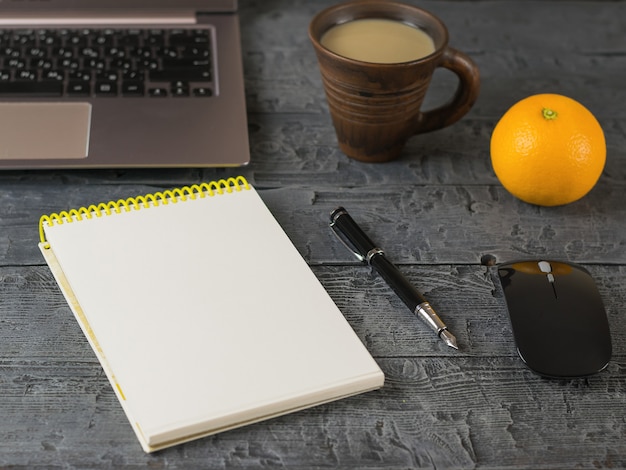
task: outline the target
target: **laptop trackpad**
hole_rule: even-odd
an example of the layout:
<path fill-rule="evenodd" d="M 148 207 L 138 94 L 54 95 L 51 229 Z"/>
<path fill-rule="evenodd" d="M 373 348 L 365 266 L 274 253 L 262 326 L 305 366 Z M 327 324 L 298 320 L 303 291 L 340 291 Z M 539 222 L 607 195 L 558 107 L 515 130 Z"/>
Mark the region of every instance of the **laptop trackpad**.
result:
<path fill-rule="evenodd" d="M 5 102 L 0 104 L 0 159 L 4 160 L 13 159 L 81 159 L 86 157 L 88 153 L 91 115 L 91 103 L 33 103 Z"/>

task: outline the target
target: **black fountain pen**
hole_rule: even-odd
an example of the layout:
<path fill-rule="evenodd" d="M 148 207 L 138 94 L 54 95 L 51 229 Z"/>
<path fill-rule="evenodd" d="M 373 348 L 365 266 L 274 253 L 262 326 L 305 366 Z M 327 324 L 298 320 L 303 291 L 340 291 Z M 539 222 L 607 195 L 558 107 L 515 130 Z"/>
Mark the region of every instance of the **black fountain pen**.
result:
<path fill-rule="evenodd" d="M 330 214 L 331 221 L 330 226 L 343 244 L 354 253 L 359 260 L 366 262 L 376 270 L 413 313 L 426 323 L 448 346 L 458 350 L 456 339 L 420 292 L 415 289 L 392 262 L 388 260 L 383 251 L 374 244 L 371 240 L 361 229 L 343 207 L 339 207 Z"/>

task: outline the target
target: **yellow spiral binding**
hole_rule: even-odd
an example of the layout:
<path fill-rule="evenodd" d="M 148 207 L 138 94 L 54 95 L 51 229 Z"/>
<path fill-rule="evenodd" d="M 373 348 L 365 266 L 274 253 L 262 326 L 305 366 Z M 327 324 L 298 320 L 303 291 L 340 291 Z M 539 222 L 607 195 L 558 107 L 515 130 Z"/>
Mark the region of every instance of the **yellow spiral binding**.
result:
<path fill-rule="evenodd" d="M 96 217 L 108 216 L 114 213 L 128 212 L 132 210 L 136 210 L 185 201 L 189 199 L 203 198 L 217 194 L 221 194 L 250 189 L 248 182 L 243 176 L 238 176 L 206 183 L 196 184 L 149 194 L 98 204 L 41 216 L 39 223 L 39 233 L 41 242 L 47 250 L 49 246 L 46 240 L 44 230 L 44 224 L 48 225 L 70 223 Z"/>

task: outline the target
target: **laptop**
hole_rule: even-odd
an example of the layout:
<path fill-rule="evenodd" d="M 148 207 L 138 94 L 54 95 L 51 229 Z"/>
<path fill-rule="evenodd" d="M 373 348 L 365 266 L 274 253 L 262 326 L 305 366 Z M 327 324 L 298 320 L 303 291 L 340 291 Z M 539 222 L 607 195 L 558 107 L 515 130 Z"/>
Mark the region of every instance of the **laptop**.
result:
<path fill-rule="evenodd" d="M 233 167 L 247 164 L 250 160 L 237 5 L 237 0 L 1 0 L 0 5 L 0 169 L 190 167 Z"/>

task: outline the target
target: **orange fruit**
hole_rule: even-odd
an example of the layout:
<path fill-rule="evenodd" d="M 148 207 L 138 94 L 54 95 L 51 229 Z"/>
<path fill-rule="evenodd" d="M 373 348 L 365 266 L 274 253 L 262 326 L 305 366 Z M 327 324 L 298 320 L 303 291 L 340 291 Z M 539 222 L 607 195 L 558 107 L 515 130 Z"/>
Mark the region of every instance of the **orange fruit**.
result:
<path fill-rule="evenodd" d="M 539 94 L 525 98 L 514 105 L 501 117 L 492 134 L 490 149 L 493 168 L 501 184 L 516 197 L 528 203 L 544 206 L 555 206 L 571 203 L 585 196 L 596 184 L 604 168 L 606 157 L 606 143 L 601 126 L 589 110 L 573 99 L 557 94 Z"/>

